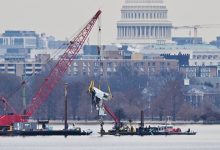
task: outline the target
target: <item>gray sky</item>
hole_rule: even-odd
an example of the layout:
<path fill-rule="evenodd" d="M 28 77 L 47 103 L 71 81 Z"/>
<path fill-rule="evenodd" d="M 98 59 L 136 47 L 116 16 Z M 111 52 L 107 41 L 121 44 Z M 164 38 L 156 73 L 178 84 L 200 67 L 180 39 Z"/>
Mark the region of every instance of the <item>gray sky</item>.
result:
<path fill-rule="evenodd" d="M 0 0 L 0 32 L 4 32 L 4 30 L 8 30 L 12 29 L 17 30 L 34 30 L 40 33 L 44 32 L 48 35 L 54 35 L 58 39 L 64 39 L 70 37 L 84 25 L 95 13 L 99 8 L 103 10 L 102 19 L 102 43 L 111 43 L 116 41 L 116 23 L 120 18 L 120 10 L 124 0 Z M 169 20 L 172 21 L 174 26 L 191 25 L 216 24 L 220 24 L 220 0 L 165 0 L 168 10 L 169 10 L 168 15 Z M 220 35 L 220 27 L 216 28 L 199 29 L 198 34 L 199 36 L 203 36 L 206 41 L 214 40 L 217 35 Z M 91 35 L 90 39 L 90 43 L 97 43 L 97 26 L 95 26 Z M 174 35 L 181 35 L 185 36 L 189 35 L 189 30 L 174 31 Z M 193 36 L 193 30 L 192 33 Z"/>

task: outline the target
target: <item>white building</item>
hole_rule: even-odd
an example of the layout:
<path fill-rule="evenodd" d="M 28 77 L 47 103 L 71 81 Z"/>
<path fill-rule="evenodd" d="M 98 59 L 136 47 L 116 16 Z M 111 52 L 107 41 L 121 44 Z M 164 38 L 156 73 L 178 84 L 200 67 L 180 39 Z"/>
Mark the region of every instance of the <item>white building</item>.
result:
<path fill-rule="evenodd" d="M 8 51 L 18 52 L 18 49 L 28 49 L 37 48 L 37 41 L 38 35 L 34 32 L 36 31 L 21 31 L 11 30 L 7 30 L 1 35 L 0 36 L 0 48 L 3 49 L 8 49 Z M 11 49 L 13 50 L 10 50 Z"/>
<path fill-rule="evenodd" d="M 29 76 L 33 76 L 31 75 L 36 74 L 40 72 L 41 72 L 42 69 L 45 64 L 41 62 L 12 62 L 0 61 L 0 73 L 14 74 L 15 75 L 21 77 L 22 75 Z"/>
<path fill-rule="evenodd" d="M 220 66 L 220 51 L 219 49 L 217 50 L 207 50 L 193 51 L 191 56 L 190 54 L 189 65 L 192 66 Z"/>
<path fill-rule="evenodd" d="M 147 44 L 158 43 L 156 44 L 172 43 L 171 40 L 171 32 L 172 24 L 171 22 L 167 20 L 167 13 L 168 11 L 165 5 L 162 0 L 125 0 L 125 4 L 122 6 L 121 13 L 121 20 L 117 22 L 117 40 L 119 43 L 126 44 Z"/>

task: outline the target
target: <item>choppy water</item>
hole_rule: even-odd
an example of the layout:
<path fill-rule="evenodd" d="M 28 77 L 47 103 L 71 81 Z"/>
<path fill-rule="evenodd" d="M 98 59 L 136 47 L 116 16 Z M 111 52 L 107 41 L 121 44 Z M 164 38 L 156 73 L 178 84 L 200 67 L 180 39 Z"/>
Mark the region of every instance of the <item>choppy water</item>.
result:
<path fill-rule="evenodd" d="M 122 136 L 118 137 L 114 136 L 105 136 L 101 137 L 96 133 L 91 134 L 93 135 L 87 136 L 70 136 L 66 138 L 61 136 L 45 137 L 0 137 L 0 150 L 74 150 L 72 149 L 79 150 L 220 150 L 220 125 L 188 125 L 184 126 L 177 126 L 184 130 L 190 129 L 199 132 L 194 136 L 188 136 L 184 135 L 178 136 L 146 136 L 142 137 L 138 136 Z M 95 132 L 99 130 L 99 125 L 95 126 L 81 126 L 82 129 L 86 129 L 90 128 Z M 108 127 L 110 128 L 110 126 L 105 126 Z"/>

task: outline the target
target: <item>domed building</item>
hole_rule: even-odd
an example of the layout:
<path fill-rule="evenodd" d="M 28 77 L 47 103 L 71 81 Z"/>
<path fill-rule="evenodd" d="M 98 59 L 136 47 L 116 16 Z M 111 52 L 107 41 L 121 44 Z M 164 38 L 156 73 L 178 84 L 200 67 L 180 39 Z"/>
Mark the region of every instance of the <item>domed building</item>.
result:
<path fill-rule="evenodd" d="M 117 22 L 117 39 L 118 43 L 125 44 L 159 44 L 172 43 L 171 38 L 171 33 L 172 23 L 167 19 L 167 15 L 168 11 L 165 4 L 164 4 L 163 0 L 125 0 L 125 4 L 122 6 L 121 13 L 121 20 Z"/>

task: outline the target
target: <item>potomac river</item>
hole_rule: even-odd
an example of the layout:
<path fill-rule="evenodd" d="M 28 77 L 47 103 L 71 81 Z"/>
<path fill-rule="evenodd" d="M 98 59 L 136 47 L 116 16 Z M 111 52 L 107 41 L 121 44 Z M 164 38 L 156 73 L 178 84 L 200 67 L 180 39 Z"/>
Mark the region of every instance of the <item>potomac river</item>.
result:
<path fill-rule="evenodd" d="M 98 125 L 76 125 L 81 127 L 82 130 L 90 129 L 93 130 L 93 134 L 88 136 L 67 136 L 69 137 L 58 136 L 42 137 L 44 136 L 28 137 L 0 137 L 0 150 L 75 150 L 136 150 L 220 150 L 220 125 L 177 125 L 174 127 L 180 127 L 184 131 L 189 128 L 193 131 L 197 131 L 197 135 L 190 136 L 186 135 L 158 136 L 105 136 L 101 137 L 98 133 L 100 126 Z M 104 128 L 106 130 L 111 128 L 111 125 L 105 125 Z M 54 128 L 63 128 L 63 126 L 58 125 Z"/>

